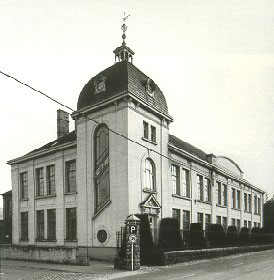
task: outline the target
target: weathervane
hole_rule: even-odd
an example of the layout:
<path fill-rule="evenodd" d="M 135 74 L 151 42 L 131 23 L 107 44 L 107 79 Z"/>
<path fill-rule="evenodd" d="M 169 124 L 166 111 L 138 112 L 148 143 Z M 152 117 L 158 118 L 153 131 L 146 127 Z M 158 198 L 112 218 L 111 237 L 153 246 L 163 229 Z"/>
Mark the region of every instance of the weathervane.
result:
<path fill-rule="evenodd" d="M 123 24 L 121 28 L 123 32 L 122 39 L 123 39 L 123 43 L 121 44 L 126 45 L 125 40 L 126 36 L 125 33 L 127 29 L 127 27 L 125 23 L 125 22 L 128 18 L 130 15 L 130 14 L 126 16 L 125 13 L 124 11 Z"/>

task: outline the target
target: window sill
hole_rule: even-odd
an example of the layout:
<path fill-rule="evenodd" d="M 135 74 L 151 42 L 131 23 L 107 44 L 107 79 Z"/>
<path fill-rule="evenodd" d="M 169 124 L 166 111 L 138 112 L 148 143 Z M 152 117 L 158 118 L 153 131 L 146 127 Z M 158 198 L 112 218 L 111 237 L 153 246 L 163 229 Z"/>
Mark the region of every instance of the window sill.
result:
<path fill-rule="evenodd" d="M 29 198 L 21 198 L 20 201 L 29 201 Z"/>
<path fill-rule="evenodd" d="M 260 216 L 260 213 L 254 213 L 254 215 Z"/>
<path fill-rule="evenodd" d="M 47 240 L 43 238 L 37 238 L 36 237 L 35 242 L 46 242 Z"/>
<path fill-rule="evenodd" d="M 143 137 L 142 136 L 142 140 L 150 143 L 154 145 L 158 145 L 158 143 L 150 140 L 150 139 Z"/>
<path fill-rule="evenodd" d="M 19 241 L 22 242 L 29 242 L 29 239 L 27 238 L 20 238 Z"/>
<path fill-rule="evenodd" d="M 190 197 L 178 195 L 176 194 L 172 194 L 172 197 L 175 197 L 181 199 L 189 200 L 190 202 L 191 198 Z"/>
<path fill-rule="evenodd" d="M 56 197 L 56 194 L 51 194 L 53 195 L 49 195 L 39 196 L 35 197 L 35 200 L 44 199 L 42 198 L 47 198 Z"/>
<path fill-rule="evenodd" d="M 213 203 L 209 201 L 207 201 L 195 200 L 198 202 L 210 205 Z"/>
<path fill-rule="evenodd" d="M 227 208 L 227 206 L 226 205 L 222 205 L 217 203 L 216 206 L 222 208 Z"/>
<path fill-rule="evenodd" d="M 66 239 L 63 241 L 68 242 L 78 242 L 78 239 Z"/>
<path fill-rule="evenodd" d="M 78 194 L 78 192 L 76 191 L 72 192 L 65 192 L 64 195 L 69 195 Z"/>
<path fill-rule="evenodd" d="M 143 188 L 143 192 L 154 194 L 158 193 L 155 191 L 157 190 L 152 190 L 147 188 Z"/>
<path fill-rule="evenodd" d="M 245 213 L 251 214 L 251 211 L 244 210 Z"/>
<path fill-rule="evenodd" d="M 242 210 L 238 208 L 234 208 L 232 207 L 231 209 L 239 211 L 240 211 Z"/>

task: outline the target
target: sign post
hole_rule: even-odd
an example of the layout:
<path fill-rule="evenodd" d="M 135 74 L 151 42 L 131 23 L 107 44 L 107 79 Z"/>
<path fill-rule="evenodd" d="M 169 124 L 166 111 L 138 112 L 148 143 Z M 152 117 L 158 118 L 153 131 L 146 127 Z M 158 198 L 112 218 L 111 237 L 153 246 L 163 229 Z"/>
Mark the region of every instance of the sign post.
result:
<path fill-rule="evenodd" d="M 140 221 L 135 215 L 131 215 L 125 221 L 126 225 L 127 239 L 127 269 L 132 271 L 136 270 L 140 268 L 140 238 L 139 233 Z"/>

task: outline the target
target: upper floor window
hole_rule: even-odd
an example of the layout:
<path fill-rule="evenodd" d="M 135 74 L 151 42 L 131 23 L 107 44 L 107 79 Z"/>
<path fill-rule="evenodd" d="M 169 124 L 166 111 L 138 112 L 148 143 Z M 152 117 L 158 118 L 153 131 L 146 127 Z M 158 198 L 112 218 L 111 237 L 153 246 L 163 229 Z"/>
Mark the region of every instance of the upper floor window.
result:
<path fill-rule="evenodd" d="M 237 190 L 237 208 L 240 209 L 241 207 L 241 195 L 239 190 Z"/>
<path fill-rule="evenodd" d="M 189 174 L 189 170 L 183 169 L 182 170 L 182 194 L 185 198 L 186 197 L 190 198 L 190 185 Z"/>
<path fill-rule="evenodd" d="M 28 197 L 28 179 L 27 172 L 22 172 L 24 173 L 20 173 L 20 181 L 21 197 L 23 199 L 27 199 Z"/>
<path fill-rule="evenodd" d="M 232 208 L 236 208 L 236 191 L 233 187 L 232 190 Z"/>
<path fill-rule="evenodd" d="M 156 127 L 155 127 L 151 125 L 151 140 L 152 142 L 156 142 Z"/>
<path fill-rule="evenodd" d="M 55 165 L 50 165 L 46 167 L 47 184 L 47 193 L 48 195 L 52 195 L 55 194 Z"/>
<path fill-rule="evenodd" d="M 211 202 L 211 188 L 210 179 L 206 178 L 205 181 L 205 197 L 204 195 L 205 201 L 210 202 Z"/>
<path fill-rule="evenodd" d="M 65 163 L 65 168 L 66 186 L 66 193 L 72 193 L 76 191 L 76 160 L 72 160 Z"/>
<path fill-rule="evenodd" d="M 172 164 L 171 167 L 171 174 L 172 182 L 173 194 L 179 195 L 181 194 L 180 191 L 180 184 L 179 167 L 176 165 Z"/>
<path fill-rule="evenodd" d="M 199 175 L 197 175 L 197 199 L 201 201 L 203 201 L 203 176 Z"/>
<path fill-rule="evenodd" d="M 94 178 L 95 184 L 95 211 L 97 212 L 105 206 L 109 202 L 110 198 L 110 192 L 109 169 L 109 131 L 108 127 L 104 124 L 98 126 L 96 130 L 94 135 L 95 153 L 94 162 L 95 160 L 95 180 Z"/>
<path fill-rule="evenodd" d="M 222 203 L 222 186 L 221 182 L 217 182 L 217 202 L 220 206 Z"/>
<path fill-rule="evenodd" d="M 257 201 L 257 197 L 255 194 L 254 199 L 254 214 L 257 214 L 258 212 Z"/>
<path fill-rule="evenodd" d="M 37 168 L 36 171 L 36 196 L 39 197 L 44 195 L 44 181 L 43 168 Z"/>
<path fill-rule="evenodd" d="M 143 127 L 144 133 L 143 137 L 146 139 L 149 139 L 149 126 L 147 122 L 143 121 Z"/>
<path fill-rule="evenodd" d="M 257 213 L 260 214 L 261 214 L 261 200 L 262 199 L 258 198 L 258 202 L 257 207 L 258 205 L 258 209 Z"/>
<path fill-rule="evenodd" d="M 146 189 L 155 190 L 156 188 L 156 184 L 155 167 L 154 163 L 151 159 L 147 158 L 145 161 L 145 187 Z"/>
<path fill-rule="evenodd" d="M 223 206 L 227 206 L 227 185 L 223 184 Z"/>
<path fill-rule="evenodd" d="M 251 212 L 251 202 L 252 204 L 251 199 L 251 194 L 248 194 L 248 212 Z"/>
<path fill-rule="evenodd" d="M 248 202 L 247 197 L 247 193 L 244 193 L 244 211 L 248 211 L 248 205 L 247 200 Z"/>

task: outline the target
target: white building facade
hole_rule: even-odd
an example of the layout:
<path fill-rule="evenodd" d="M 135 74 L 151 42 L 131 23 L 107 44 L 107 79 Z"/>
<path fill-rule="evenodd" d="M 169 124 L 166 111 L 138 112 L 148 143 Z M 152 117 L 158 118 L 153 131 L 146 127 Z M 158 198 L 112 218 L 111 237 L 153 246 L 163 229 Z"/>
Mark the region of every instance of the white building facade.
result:
<path fill-rule="evenodd" d="M 161 218 L 174 216 L 179 219 L 182 231 L 188 229 L 190 223 L 202 222 L 205 230 L 212 223 L 219 223 L 226 227 L 230 225 L 252 227 L 262 227 L 262 207 L 264 192 L 244 179 L 242 170 L 234 161 L 227 157 L 208 154 L 169 134 L 169 125 L 173 120 L 169 113 L 164 95 L 155 82 L 132 64 L 133 51 L 124 44 L 114 51 L 117 62 L 94 77 L 85 85 L 78 99 L 77 111 L 72 114 L 75 124 L 75 131 L 68 133 L 68 116 L 64 111 L 58 110 L 58 139 L 21 157 L 10 161 L 12 177 L 13 221 L 13 244 L 43 246 L 74 246 L 88 250 L 88 254 L 93 257 L 112 258 L 116 252 L 116 233 L 124 225 L 124 221 L 129 214 L 148 213 L 152 229 L 156 229 Z"/>

